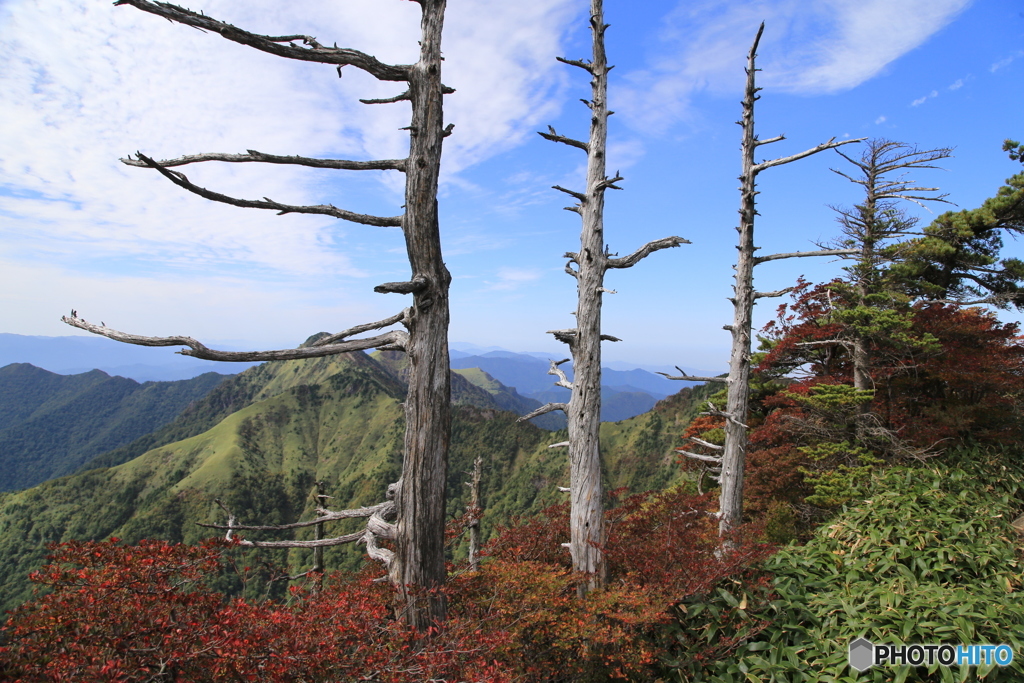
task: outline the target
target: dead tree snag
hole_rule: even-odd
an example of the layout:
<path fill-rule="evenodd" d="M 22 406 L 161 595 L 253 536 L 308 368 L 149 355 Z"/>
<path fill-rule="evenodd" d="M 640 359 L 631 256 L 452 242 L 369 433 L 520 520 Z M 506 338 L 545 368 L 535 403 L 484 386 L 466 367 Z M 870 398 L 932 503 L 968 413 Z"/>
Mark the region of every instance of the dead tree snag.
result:
<path fill-rule="evenodd" d="M 570 514 L 570 549 L 574 570 L 585 574 L 587 579 L 580 589 L 581 594 L 605 585 L 607 571 L 602 549 L 605 540 L 599 435 L 601 404 L 601 341 L 620 341 L 601 332 L 602 294 L 612 292 L 604 287 L 604 276 L 609 269 L 631 267 L 653 252 L 689 242 L 679 237 L 669 237 L 647 243 L 626 257 L 616 258 L 606 250 L 603 225 L 604 194 L 606 189 L 622 189 L 615 184 L 624 179 L 617 174 L 610 179 L 606 174 L 607 124 L 611 112 L 607 105 L 608 73 L 611 68 L 606 61 L 604 36 L 608 26 L 604 22 L 602 0 L 592 0 L 590 22 L 594 51 L 590 61 L 557 58 L 562 62 L 586 71 L 591 76 L 592 98 L 584 103 L 590 110 L 590 137 L 585 142 L 560 135 L 552 128 L 540 135 L 546 139 L 584 151 L 587 155 L 586 191 L 578 192 L 558 186 L 553 188 L 576 198 L 577 203 L 566 208 L 581 215 L 582 227 L 579 252 L 567 252 L 566 272 L 576 280 L 578 295 L 575 329 L 549 331 L 556 339 L 568 345 L 572 356 L 574 379 L 570 382 L 558 366 L 567 361 L 553 362 L 550 373 L 559 377 L 557 384 L 572 391 L 568 404 L 547 404 L 525 418 L 562 409 L 568 416 L 571 509 Z"/>
<path fill-rule="evenodd" d="M 727 404 L 725 412 L 712 409 L 709 413 L 725 418 L 725 442 L 720 456 L 701 456 L 702 461 L 710 457 L 721 466 L 719 524 L 720 534 L 724 536 L 741 523 L 747 432 L 753 306 L 758 298 L 781 296 L 790 291 L 756 292 L 753 285 L 753 267 L 759 263 L 790 258 L 851 254 L 849 249 L 830 249 L 755 257 L 754 224 L 756 213 L 756 178 L 761 171 L 805 158 L 823 151 L 862 140 L 854 139 L 837 142 L 833 139 L 794 155 L 755 163 L 755 151 L 759 146 L 785 140 L 784 135 L 760 141 L 755 134 L 754 109 L 760 88 L 756 87 L 756 52 L 764 27 L 762 22 L 747 57 L 746 82 L 741 125 L 743 132 L 741 149 L 742 153 L 740 224 L 737 228 L 739 235 L 734 291 L 731 301 L 734 309 L 733 323 L 725 328 L 731 332 L 732 340 L 727 388 Z M 673 379 L 692 379 L 687 376 Z M 696 455 L 683 452 L 691 458 Z"/>
<path fill-rule="evenodd" d="M 245 154 L 200 154 L 160 161 L 143 154 L 122 161 L 128 165 L 152 168 L 180 187 L 208 199 L 236 206 L 274 210 L 280 214 L 303 213 L 326 215 L 366 225 L 402 228 L 412 273 L 408 282 L 386 283 L 375 288 L 377 292 L 412 294 L 412 306 L 384 320 L 357 326 L 322 339 L 307 347 L 272 351 L 228 352 L 214 350 L 189 337 L 143 337 L 88 323 L 75 315 L 63 319 L 70 325 L 123 342 L 152 346 L 187 346 L 183 354 L 212 360 L 231 361 L 291 360 L 374 348 L 406 351 L 410 359 L 406 413 L 405 451 L 401 479 L 389 488 L 387 502 L 358 511 L 332 512 L 325 510 L 310 524 L 322 524 L 334 515 L 367 517 L 366 531 L 344 537 L 307 542 L 283 541 L 289 547 L 322 547 L 360 540 L 366 543 L 369 554 L 384 563 L 402 598 L 406 620 L 421 630 L 445 619 L 445 599 L 435 589 L 444 583 L 444 506 L 450 427 L 450 383 L 447 339 L 450 277 L 441 256 L 436 195 L 443 138 L 452 132 L 443 122 L 443 95 L 454 91 L 441 83 L 441 37 L 446 0 L 417 0 L 421 8 L 420 60 L 411 65 L 391 65 L 356 50 L 321 45 L 314 37 L 298 35 L 268 36 L 255 34 L 195 12 L 169 4 L 142 0 L 118 0 L 115 5 L 126 5 L 281 57 L 337 66 L 358 68 L 380 80 L 407 83 L 406 91 L 393 98 L 362 101 L 369 105 L 409 100 L 412 111 L 409 157 L 397 160 L 353 161 L 272 155 L 250 150 Z M 383 217 L 354 213 L 330 205 L 294 206 L 266 198 L 253 200 L 235 198 L 197 186 L 173 167 L 208 161 L 289 164 L 331 169 L 400 171 L 406 174 L 405 211 L 401 216 Z M 349 337 L 397 324 L 405 327 L 358 340 Z M 377 546 L 379 537 L 395 540 L 395 552 Z M 230 524 L 229 532 L 249 528 Z"/>

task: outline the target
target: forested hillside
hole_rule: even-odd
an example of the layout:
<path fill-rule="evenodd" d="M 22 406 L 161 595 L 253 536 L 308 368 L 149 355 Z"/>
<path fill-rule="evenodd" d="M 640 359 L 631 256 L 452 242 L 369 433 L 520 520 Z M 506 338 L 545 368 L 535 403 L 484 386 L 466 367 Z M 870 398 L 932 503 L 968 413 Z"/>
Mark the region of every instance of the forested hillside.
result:
<path fill-rule="evenodd" d="M 218 534 L 195 523 L 224 523 L 225 516 L 213 499 L 220 499 L 246 523 L 287 524 L 312 514 L 314 481 L 324 481 L 334 509 L 370 504 L 396 475 L 404 426 L 401 405 L 405 391 L 400 377 L 361 352 L 324 359 L 264 364 L 229 378 L 165 428 L 90 462 L 80 473 L 5 496 L 0 506 L 0 581 L 8 609 L 28 597 L 27 573 L 41 564 L 47 543 L 117 537 L 131 543 L 146 538 L 193 543 Z M 483 501 L 485 539 L 497 524 L 562 499 L 556 487 L 565 483 L 565 449 L 548 449 L 565 435 L 517 422 L 518 415 L 498 409 L 487 392 L 468 382 L 456 382 L 453 394 L 458 404 L 453 429 L 448 511 L 454 517 L 465 508 L 468 492 L 465 482 L 475 456 L 484 456 Z M 694 390 L 686 389 L 643 416 L 603 426 L 609 487 L 625 486 L 637 491 L 663 487 L 681 476 L 670 450 L 697 408 Z M 359 548 L 340 548 L 327 553 L 328 566 L 354 568 L 362 562 Z M 297 571 L 311 562 L 308 550 L 278 557 Z"/>
<path fill-rule="evenodd" d="M 25 363 L 0 367 L 0 472 L 0 491 L 26 488 L 51 478 L 72 473 L 95 456 L 129 443 L 162 427 L 193 406 L 225 379 L 224 375 L 210 372 L 188 380 L 140 383 L 123 377 L 112 377 L 99 370 L 72 376 L 58 375 Z"/>

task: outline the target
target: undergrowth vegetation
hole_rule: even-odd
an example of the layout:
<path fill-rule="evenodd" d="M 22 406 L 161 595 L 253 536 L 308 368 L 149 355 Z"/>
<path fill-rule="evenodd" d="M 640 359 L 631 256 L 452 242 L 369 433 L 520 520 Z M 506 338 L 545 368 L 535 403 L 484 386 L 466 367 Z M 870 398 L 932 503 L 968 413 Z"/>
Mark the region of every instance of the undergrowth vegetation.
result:
<path fill-rule="evenodd" d="M 868 497 L 854 503 L 819 529 L 808 543 L 786 547 L 764 562 L 761 579 L 748 584 L 725 584 L 709 594 L 694 596 L 682 603 L 679 638 L 689 644 L 688 656 L 675 661 L 677 680 L 727 682 L 754 681 L 795 683 L 873 681 L 1024 681 L 1024 667 L 1017 658 L 1010 667 L 876 667 L 861 675 L 847 666 L 848 644 L 860 636 L 878 644 L 892 643 L 1009 644 L 1019 659 L 1024 625 L 1024 594 L 1020 537 L 1009 524 L 1020 510 L 1024 472 L 1019 453 L 967 450 L 952 453 L 928 466 L 896 467 L 877 474 L 866 488 Z M 735 648 L 727 657 L 718 656 L 722 649 Z"/>

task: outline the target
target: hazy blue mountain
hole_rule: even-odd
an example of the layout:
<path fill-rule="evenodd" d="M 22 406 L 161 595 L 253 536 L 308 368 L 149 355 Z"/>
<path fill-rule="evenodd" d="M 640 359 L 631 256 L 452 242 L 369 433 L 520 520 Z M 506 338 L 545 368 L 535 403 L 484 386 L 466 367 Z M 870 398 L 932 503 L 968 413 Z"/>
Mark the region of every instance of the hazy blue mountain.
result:
<path fill-rule="evenodd" d="M 553 386 L 555 378 L 548 374 L 551 356 L 541 353 L 517 353 L 501 349 L 496 349 L 469 356 L 466 350 L 453 351 L 451 363 L 454 369 L 478 368 L 507 387 L 514 387 L 520 395 L 545 403 L 550 402 L 565 402 L 568 398 L 568 390 Z M 670 380 L 653 372 L 639 368 L 620 370 L 603 367 L 602 372 L 602 421 L 619 421 L 648 411 L 660 400 L 696 383 Z M 560 366 L 571 381 L 573 377 L 571 361 Z M 687 370 L 688 374 L 704 374 L 697 370 Z"/>
<path fill-rule="evenodd" d="M 0 333 L 0 366 L 16 363 L 26 363 L 60 374 L 81 374 L 97 368 L 111 375 L 118 375 L 139 381 L 169 381 L 193 378 L 208 372 L 223 374 L 240 373 L 255 363 L 220 363 L 196 359 L 175 353 L 176 349 L 134 346 L 95 336 L 65 336 L 57 337 L 35 336 Z"/>
<path fill-rule="evenodd" d="M 603 386 L 601 394 L 602 398 L 601 421 L 606 422 L 618 422 L 647 412 L 653 408 L 659 399 L 648 393 L 633 387 L 625 386 L 613 387 Z M 549 390 L 529 394 L 528 397 L 536 400 L 541 403 L 560 402 L 565 402 L 569 400 L 569 390 L 561 387 L 553 387 Z"/>
<path fill-rule="evenodd" d="M 0 368 L 0 491 L 24 488 L 58 476 L 70 474 L 96 456 L 134 441 L 172 421 L 191 404 L 205 396 L 226 377 L 212 372 L 185 381 L 140 383 L 124 377 L 112 377 L 99 370 L 68 376 L 56 374 L 22 362 Z"/>

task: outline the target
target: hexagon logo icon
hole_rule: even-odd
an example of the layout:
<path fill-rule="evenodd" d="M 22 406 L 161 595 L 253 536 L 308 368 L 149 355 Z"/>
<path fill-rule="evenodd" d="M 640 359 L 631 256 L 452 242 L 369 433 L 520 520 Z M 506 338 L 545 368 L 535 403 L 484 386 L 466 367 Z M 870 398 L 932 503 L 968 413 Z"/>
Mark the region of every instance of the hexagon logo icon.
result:
<path fill-rule="evenodd" d="M 858 638 L 850 643 L 849 648 L 848 660 L 850 666 L 860 672 L 867 670 L 873 666 L 873 652 L 874 648 L 873 643 L 864 638 Z"/>

